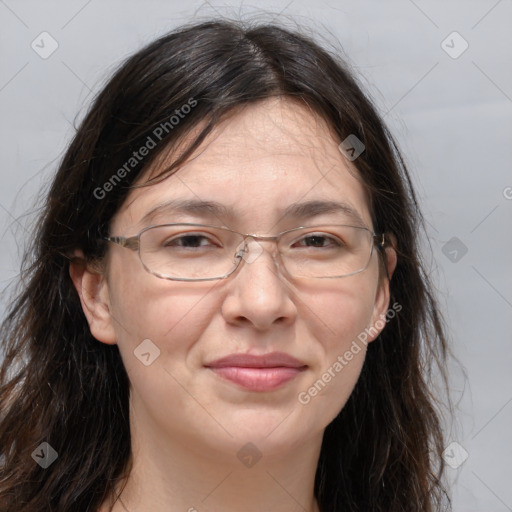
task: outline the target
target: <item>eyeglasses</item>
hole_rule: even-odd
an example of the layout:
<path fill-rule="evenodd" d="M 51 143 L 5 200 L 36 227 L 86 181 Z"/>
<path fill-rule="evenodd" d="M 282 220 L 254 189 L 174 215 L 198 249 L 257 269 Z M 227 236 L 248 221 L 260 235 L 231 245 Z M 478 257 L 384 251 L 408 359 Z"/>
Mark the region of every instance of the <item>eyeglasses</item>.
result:
<path fill-rule="evenodd" d="M 191 223 L 175 223 L 147 227 L 133 237 L 111 236 L 103 239 L 129 249 L 137 251 L 144 268 L 150 273 L 160 278 L 181 281 L 202 281 L 222 279 L 226 278 L 236 270 L 242 260 L 251 264 L 263 251 L 263 247 L 254 240 L 276 241 L 278 253 L 278 263 L 291 277 L 322 278 L 345 277 L 359 273 L 367 268 L 372 257 L 374 244 L 381 248 L 385 246 L 384 234 L 372 233 L 368 228 L 336 224 L 330 225 L 302 226 L 285 231 L 275 236 L 262 236 L 239 233 L 226 227 Z"/>

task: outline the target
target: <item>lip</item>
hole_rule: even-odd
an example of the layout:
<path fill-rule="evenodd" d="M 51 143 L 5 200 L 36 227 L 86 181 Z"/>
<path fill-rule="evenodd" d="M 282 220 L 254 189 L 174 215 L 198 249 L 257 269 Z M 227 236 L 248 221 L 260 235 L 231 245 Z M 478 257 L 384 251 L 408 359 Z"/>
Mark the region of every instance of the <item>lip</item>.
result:
<path fill-rule="evenodd" d="M 299 375 L 308 366 L 288 354 L 281 352 L 275 352 L 262 355 L 238 354 L 233 354 L 204 365 L 221 378 L 232 382 L 246 389 L 253 391 L 270 391 L 279 388 Z"/>
<path fill-rule="evenodd" d="M 205 366 L 214 368 L 231 367 L 262 368 L 274 368 L 278 367 L 301 368 L 308 366 L 292 356 L 283 352 L 273 352 L 268 354 L 258 355 L 246 354 L 238 353 L 232 354 L 214 361 L 205 365 Z"/>

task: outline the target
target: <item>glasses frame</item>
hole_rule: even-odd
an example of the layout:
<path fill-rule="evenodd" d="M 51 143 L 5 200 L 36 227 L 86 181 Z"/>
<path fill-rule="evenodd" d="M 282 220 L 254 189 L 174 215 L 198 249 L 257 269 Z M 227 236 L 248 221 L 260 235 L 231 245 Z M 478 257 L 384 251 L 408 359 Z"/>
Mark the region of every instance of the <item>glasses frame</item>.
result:
<path fill-rule="evenodd" d="M 248 233 L 241 233 L 225 226 L 194 223 L 181 223 L 171 223 L 152 225 L 144 228 L 137 234 L 129 237 L 121 236 L 115 236 L 103 237 L 102 240 L 113 243 L 125 248 L 136 251 L 145 270 L 149 273 L 159 278 L 168 280 L 193 282 L 198 281 L 208 281 L 225 279 L 235 272 L 239 267 L 243 257 L 238 257 L 241 252 L 244 253 L 247 251 L 247 239 L 251 238 L 255 240 L 275 241 L 277 250 L 279 242 L 283 235 L 295 231 L 307 228 L 309 229 L 332 226 L 341 226 L 355 228 L 368 231 L 372 236 L 372 242 L 370 252 L 366 265 L 361 269 L 345 275 L 339 276 L 329 276 L 315 277 L 312 279 L 335 278 L 343 278 L 355 275 L 367 269 L 373 254 L 373 248 L 375 244 L 380 251 L 384 249 L 386 241 L 384 233 L 377 233 L 373 232 L 367 227 L 344 224 L 321 224 L 309 226 L 301 226 L 284 231 L 276 235 L 259 235 Z M 168 226 L 175 226 L 177 225 L 203 227 L 207 227 L 226 230 L 243 237 L 243 250 L 235 253 L 235 257 L 238 261 L 232 270 L 225 274 L 219 277 L 209 278 L 181 278 L 165 276 L 153 271 L 146 266 L 142 259 L 140 252 L 140 238 L 143 233 L 151 229 Z M 282 263 L 283 267 L 289 273 L 283 261 Z M 281 255 L 278 249 L 279 260 Z"/>

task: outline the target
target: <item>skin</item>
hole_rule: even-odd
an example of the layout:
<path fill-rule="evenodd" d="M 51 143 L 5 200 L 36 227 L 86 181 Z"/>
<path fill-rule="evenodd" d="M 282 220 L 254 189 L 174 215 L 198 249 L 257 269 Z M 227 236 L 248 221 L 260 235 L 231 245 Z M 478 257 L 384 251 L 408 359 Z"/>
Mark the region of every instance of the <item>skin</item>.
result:
<path fill-rule="evenodd" d="M 371 326 L 389 309 L 389 281 L 381 275 L 376 249 L 366 271 L 340 279 L 291 279 L 281 274 L 271 256 L 275 244 L 262 241 L 263 253 L 250 263 L 245 262 L 227 279 L 194 283 L 159 279 L 144 270 L 137 253 L 110 243 L 104 272 L 73 263 L 69 269 L 92 333 L 99 343 L 118 344 L 130 381 L 130 420 L 134 468 L 121 495 L 125 508 L 118 500 L 113 511 L 238 511 L 309 512 L 319 510 L 314 497 L 314 480 L 324 429 L 342 409 L 357 382 L 366 354 L 366 345 L 306 406 L 298 402 L 298 393 L 308 390 L 366 328 Z M 180 221 L 224 224 L 242 233 L 275 234 L 298 225 L 291 219 L 283 219 L 278 210 L 294 202 L 315 199 L 343 200 L 353 206 L 372 229 L 367 198 L 354 166 L 339 152 L 338 142 L 324 121 L 304 106 L 289 99 L 270 99 L 241 109 L 216 128 L 195 156 L 174 174 L 158 184 L 132 191 L 111 222 L 111 235 L 135 236 L 143 227 L 139 220 L 156 203 L 178 197 L 218 201 L 236 210 L 235 218 L 213 219 L 189 216 L 157 218 L 152 224 Z M 278 390 L 252 393 L 222 379 L 203 366 L 209 361 L 234 353 L 261 354 L 281 350 L 301 360 L 308 368 Z M 132 352 L 146 338 L 159 347 L 160 355 L 150 366 L 144 366 Z M 263 456 L 252 468 L 242 464 L 236 454 L 250 441 Z M 311 225 L 337 222 L 336 214 L 323 214 L 308 221 Z M 396 252 L 387 247 L 389 276 L 396 266 Z M 138 182 L 142 183 L 159 170 L 154 168 Z"/>

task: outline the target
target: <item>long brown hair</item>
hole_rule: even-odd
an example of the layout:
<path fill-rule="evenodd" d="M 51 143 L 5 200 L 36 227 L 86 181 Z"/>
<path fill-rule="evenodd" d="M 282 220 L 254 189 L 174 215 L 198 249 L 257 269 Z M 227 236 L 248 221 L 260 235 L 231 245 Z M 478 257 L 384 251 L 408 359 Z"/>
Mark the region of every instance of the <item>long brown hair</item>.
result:
<path fill-rule="evenodd" d="M 280 95 L 303 102 L 327 121 L 340 142 L 353 134 L 364 143 L 365 151 L 354 161 L 370 199 L 370 210 L 375 231 L 393 234 L 399 261 L 390 284 L 391 303 L 399 303 L 403 308 L 369 347 L 360 378 L 346 405 L 325 431 L 315 481 L 315 493 L 322 511 L 366 512 L 437 511 L 451 503 L 443 484 L 443 441 L 441 404 L 431 391 L 434 370 L 447 390 L 446 365 L 449 353 L 443 321 L 418 246 L 424 224 L 405 163 L 390 133 L 345 63 L 304 34 L 272 24 L 246 25 L 236 21 L 214 20 L 184 26 L 156 40 L 126 60 L 95 99 L 74 137 L 54 178 L 22 264 L 20 285 L 0 330 L 5 357 L 0 370 L 0 453 L 5 459 L 0 471 L 0 509 L 5 512 L 96 511 L 129 470 L 130 438 L 128 408 L 129 382 L 117 346 L 101 343 L 92 337 L 69 273 L 70 254 L 79 247 L 88 261 L 101 261 L 106 249 L 98 240 L 109 234 L 109 224 L 139 174 L 203 120 L 205 127 L 185 152 L 156 178 L 166 177 L 188 158 L 220 120 L 239 106 Z M 56 460 L 44 470 L 30 454 L 45 441 L 59 454 Z M 151 136 L 158 147 L 127 168 L 125 163 Z M 181 106 L 196 102 L 177 123 L 169 121 Z"/>

